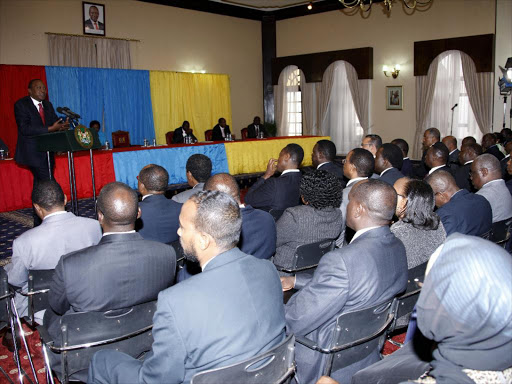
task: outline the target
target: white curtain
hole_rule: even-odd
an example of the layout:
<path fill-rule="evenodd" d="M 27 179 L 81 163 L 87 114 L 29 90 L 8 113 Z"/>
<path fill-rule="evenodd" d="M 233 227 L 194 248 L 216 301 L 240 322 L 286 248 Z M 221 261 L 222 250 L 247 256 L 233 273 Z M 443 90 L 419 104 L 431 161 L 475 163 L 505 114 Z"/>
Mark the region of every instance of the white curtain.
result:
<path fill-rule="evenodd" d="M 284 68 L 279 76 L 278 85 L 274 87 L 275 116 L 275 120 L 277 128 L 277 136 L 287 136 L 291 133 L 289 131 L 290 123 L 296 123 L 296 121 L 290 121 L 290 118 L 295 119 L 296 115 L 290 108 L 292 104 L 296 105 L 301 100 L 294 100 L 301 95 L 299 95 L 300 85 L 289 81 L 294 77 L 294 73 L 298 70 L 298 67 L 292 65 Z"/>
<path fill-rule="evenodd" d="M 370 125 L 370 86 L 371 84 L 369 79 L 365 79 L 359 80 L 355 69 L 350 63 L 345 63 L 347 77 L 356 113 L 360 124 L 363 130 L 363 135 L 367 135 Z"/>
<path fill-rule="evenodd" d="M 321 124 L 323 133 L 331 136 L 331 140 L 335 143 L 338 153 L 346 154 L 355 147 L 359 147 L 363 136 L 363 129 L 359 121 L 356 111 L 347 73 L 347 64 L 343 61 L 337 61 L 329 66 L 326 71 L 332 79 L 330 86 L 329 98 L 324 118 Z M 367 107 L 360 107 L 364 114 Z M 365 92 L 360 93 L 365 94 Z"/>
<path fill-rule="evenodd" d="M 301 87 L 302 93 L 303 131 L 303 135 L 323 135 L 322 130 L 318 123 L 318 115 L 320 108 L 320 97 L 322 90 L 322 83 L 317 82 L 313 83 L 304 83 Z"/>

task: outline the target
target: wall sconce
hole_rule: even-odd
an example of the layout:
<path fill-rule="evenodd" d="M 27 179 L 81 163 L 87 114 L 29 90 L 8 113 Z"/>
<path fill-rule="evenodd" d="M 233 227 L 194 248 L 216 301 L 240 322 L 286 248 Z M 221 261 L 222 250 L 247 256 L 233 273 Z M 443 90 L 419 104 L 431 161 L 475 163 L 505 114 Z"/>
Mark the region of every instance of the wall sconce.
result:
<path fill-rule="evenodd" d="M 399 64 L 396 64 L 393 69 L 394 70 L 390 72 L 392 77 L 395 79 L 398 77 L 399 73 L 401 68 Z M 390 77 L 388 74 L 389 69 L 388 66 L 384 65 L 382 71 L 383 69 L 384 74 L 386 77 Z"/>
<path fill-rule="evenodd" d="M 313 7 L 312 2 L 310 2 L 307 7 L 308 10 L 312 10 Z"/>

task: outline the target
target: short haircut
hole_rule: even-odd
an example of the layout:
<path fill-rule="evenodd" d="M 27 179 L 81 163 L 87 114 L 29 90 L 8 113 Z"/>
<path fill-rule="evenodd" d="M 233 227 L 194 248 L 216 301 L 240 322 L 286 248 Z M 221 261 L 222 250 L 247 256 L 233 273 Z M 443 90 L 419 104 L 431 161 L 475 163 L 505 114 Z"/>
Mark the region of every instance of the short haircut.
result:
<path fill-rule="evenodd" d="M 241 230 L 242 219 L 240 209 L 238 203 L 228 194 L 218 191 L 202 191 L 188 198 L 196 204 L 197 210 L 194 220 L 194 226 L 196 230 L 209 234 L 213 238 L 220 249 L 229 249 L 235 246 L 239 241 Z"/>
<path fill-rule="evenodd" d="M 307 203 L 312 207 L 316 209 L 329 208 L 339 208 L 341 204 L 342 194 L 342 187 L 341 182 L 335 175 L 323 170 L 315 170 L 315 171 L 307 173 L 302 177 L 300 185 L 300 194 Z"/>
<path fill-rule="evenodd" d="M 360 203 L 366 207 L 369 217 L 376 221 L 389 223 L 393 217 L 396 208 L 397 200 L 397 194 L 392 186 L 382 181 L 374 179 L 367 179 L 356 184 L 351 191 L 352 196 Z"/>
<path fill-rule="evenodd" d="M 65 198 L 62 189 L 58 183 L 54 180 L 41 180 L 36 182 L 32 191 L 32 202 L 38 205 L 47 211 L 60 206 L 64 206 L 64 202 Z"/>
<path fill-rule="evenodd" d="M 350 163 L 353 164 L 359 177 L 369 177 L 374 173 L 375 160 L 372 154 L 368 151 L 362 148 L 355 148 L 351 151 L 352 154 L 350 158 Z"/>
<path fill-rule="evenodd" d="M 403 154 L 401 149 L 396 145 L 389 143 L 384 143 L 381 148 L 381 153 L 382 157 L 390 163 L 392 167 L 396 168 L 401 169 L 403 164 Z"/>
<path fill-rule="evenodd" d="M 320 140 L 316 143 L 318 152 L 323 154 L 323 155 L 328 161 L 332 161 L 335 159 L 336 153 L 336 147 L 334 143 L 332 141 L 328 140 Z"/>
<path fill-rule="evenodd" d="M 150 164 L 150 165 L 142 169 L 139 174 L 139 179 L 144 185 L 148 191 L 152 191 L 165 192 L 168 186 L 169 182 L 169 175 L 166 169 L 158 165 L 154 164 Z"/>
<path fill-rule="evenodd" d="M 401 221 L 412 224 L 415 228 L 427 230 L 436 230 L 439 225 L 439 216 L 434 212 L 435 206 L 435 197 L 432 187 L 427 182 L 420 180 L 414 180 L 408 179 L 404 187 L 404 192 L 407 199 L 407 203 L 404 217 Z"/>
<path fill-rule="evenodd" d="M 452 188 L 459 189 L 456 184 L 455 180 L 451 173 L 443 170 L 439 170 L 434 172 L 428 176 L 425 180 L 432 188 L 435 193 L 444 192 L 447 190 Z"/>
<path fill-rule="evenodd" d="M 376 134 L 369 134 L 364 137 L 370 139 L 372 144 L 376 147 L 377 151 L 382 145 L 382 140 L 380 136 Z"/>
<path fill-rule="evenodd" d="M 432 128 L 428 128 L 425 132 L 426 134 L 435 137 L 439 142 L 440 138 L 440 132 L 437 128 L 431 127 Z"/>
<path fill-rule="evenodd" d="M 40 79 L 31 79 L 28 84 L 28 89 L 32 88 L 33 84 L 38 81 L 42 81 L 41 82 L 43 81 Z"/>
<path fill-rule="evenodd" d="M 138 210 L 138 197 L 136 191 L 125 184 L 120 182 L 112 182 L 103 187 L 99 195 L 97 203 L 98 208 L 103 214 L 105 220 L 109 223 L 119 225 L 128 225 L 134 223 L 137 218 Z"/>
<path fill-rule="evenodd" d="M 218 123 L 220 124 L 221 120 L 225 120 L 226 119 L 222 117 L 218 119 Z"/>
<path fill-rule="evenodd" d="M 89 125 L 89 126 L 91 129 L 93 125 L 96 125 L 101 126 L 100 122 L 96 120 L 92 120 Z"/>
<path fill-rule="evenodd" d="M 186 171 L 191 173 L 194 178 L 200 183 L 205 183 L 210 176 L 212 169 L 212 163 L 210 159 L 206 156 L 202 154 L 195 154 L 190 156 L 186 164 Z"/>
<path fill-rule="evenodd" d="M 443 138 L 443 141 L 446 141 L 450 143 L 456 148 L 457 148 L 457 139 L 453 136 L 445 136 L 447 137 Z"/>
<path fill-rule="evenodd" d="M 466 137 L 462 140 L 462 141 L 461 145 L 463 146 L 467 144 L 476 143 L 476 139 L 472 136 L 468 136 Z"/>
<path fill-rule="evenodd" d="M 232 175 L 225 173 L 219 173 L 209 178 L 206 182 L 204 186 L 203 190 L 218 191 L 226 193 L 233 197 L 238 203 L 240 200 L 240 189 L 236 180 Z"/>
<path fill-rule="evenodd" d="M 187 125 L 191 126 L 190 125 L 189 121 L 185 121 L 187 120 L 183 121 L 182 126 L 182 127 L 187 124 Z"/>
<path fill-rule="evenodd" d="M 407 157 L 409 149 L 409 145 L 408 144 L 404 139 L 398 138 L 399 139 L 394 139 L 391 143 L 396 145 L 400 148 L 403 153 L 403 157 Z"/>
<path fill-rule="evenodd" d="M 483 153 L 483 150 L 481 145 L 476 143 L 470 143 L 462 146 L 462 148 L 461 148 L 463 152 L 468 152 L 470 155 L 471 153 L 471 158 L 475 159 Z"/>
<path fill-rule="evenodd" d="M 501 175 L 501 167 L 500 162 L 494 155 L 488 154 L 482 154 L 475 159 L 475 166 L 479 169 L 485 168 L 491 173 L 498 173 L 498 171 Z"/>
<path fill-rule="evenodd" d="M 446 164 L 448 160 L 449 156 L 449 151 L 447 147 L 441 142 L 437 142 L 429 148 L 429 151 L 432 151 L 433 156 Z"/>
<path fill-rule="evenodd" d="M 289 143 L 284 149 L 290 156 L 291 160 L 298 166 L 300 165 L 303 160 L 304 156 L 304 152 L 302 147 L 300 145 L 293 143 Z"/>
<path fill-rule="evenodd" d="M 492 145 L 496 144 L 497 140 L 496 136 L 492 133 L 488 133 L 484 135 L 482 139 L 482 145 L 488 147 Z"/>
<path fill-rule="evenodd" d="M 505 142 L 512 140 L 512 130 L 509 128 L 503 128 L 500 132 Z"/>

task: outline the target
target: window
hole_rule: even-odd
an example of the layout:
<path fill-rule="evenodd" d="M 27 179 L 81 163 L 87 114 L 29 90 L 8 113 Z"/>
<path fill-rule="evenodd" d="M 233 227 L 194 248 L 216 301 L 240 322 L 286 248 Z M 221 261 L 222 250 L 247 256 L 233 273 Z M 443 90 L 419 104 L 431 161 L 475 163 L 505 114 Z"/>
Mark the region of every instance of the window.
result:
<path fill-rule="evenodd" d="M 286 84 L 287 121 L 287 136 L 302 136 L 302 101 L 300 85 L 301 85 L 300 72 L 298 68 L 291 72 L 287 79 Z"/>

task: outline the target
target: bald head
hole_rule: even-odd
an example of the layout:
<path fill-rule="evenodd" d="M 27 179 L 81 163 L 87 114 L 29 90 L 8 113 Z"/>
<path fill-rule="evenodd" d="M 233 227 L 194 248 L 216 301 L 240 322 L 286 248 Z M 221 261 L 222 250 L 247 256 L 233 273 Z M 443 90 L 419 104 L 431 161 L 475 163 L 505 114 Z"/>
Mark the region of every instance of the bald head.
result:
<path fill-rule="evenodd" d="M 213 176 L 208 179 L 204 186 L 204 190 L 213 191 L 218 191 L 226 193 L 232 197 L 240 204 L 240 190 L 235 178 L 229 174 L 225 173 L 220 173 Z"/>
<path fill-rule="evenodd" d="M 437 207 L 440 207 L 449 202 L 454 193 L 459 190 L 454 178 L 449 172 L 440 170 L 435 172 L 428 176 L 425 180 L 431 187 L 435 195 L 435 202 Z"/>
<path fill-rule="evenodd" d="M 491 181 L 497 180 L 502 178 L 502 172 L 499 160 L 493 155 L 489 154 L 482 154 L 475 159 L 471 166 L 471 176 L 472 182 L 475 188 L 479 189 L 486 184 Z"/>
<path fill-rule="evenodd" d="M 137 193 L 126 184 L 119 182 L 114 182 L 106 185 L 101 191 L 97 202 L 99 214 L 100 222 L 105 231 L 111 231 L 111 227 L 115 227 L 120 231 L 132 230 L 138 215 L 138 200 Z"/>
<path fill-rule="evenodd" d="M 451 152 L 457 149 L 457 139 L 453 136 L 447 136 L 442 139 L 442 143 L 445 144 L 449 151 Z"/>

